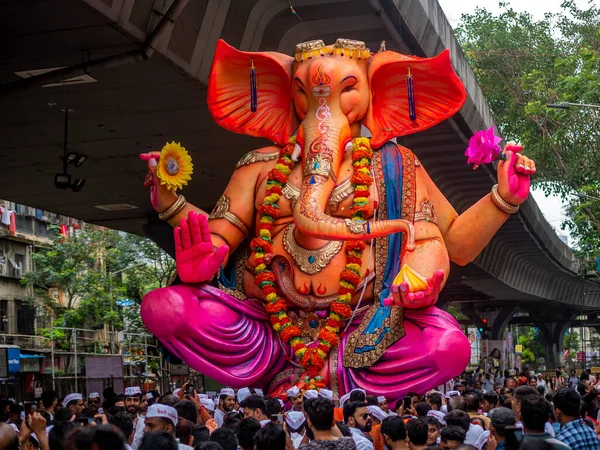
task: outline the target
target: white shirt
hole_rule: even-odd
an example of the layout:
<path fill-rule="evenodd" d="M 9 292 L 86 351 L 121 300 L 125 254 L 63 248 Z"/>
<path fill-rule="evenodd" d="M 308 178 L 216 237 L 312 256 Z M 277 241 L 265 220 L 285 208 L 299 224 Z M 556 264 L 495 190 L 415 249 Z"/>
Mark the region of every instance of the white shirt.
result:
<path fill-rule="evenodd" d="M 132 450 L 131 446 L 129 444 L 125 443 L 124 446 L 125 446 L 125 450 Z"/>
<path fill-rule="evenodd" d="M 132 450 L 137 450 L 141 442 L 144 433 L 145 423 L 145 417 L 139 414 L 138 414 L 134 422 L 134 437 L 131 446 Z"/>
<path fill-rule="evenodd" d="M 289 434 L 292 441 L 293 446 L 297 449 L 300 445 L 305 435 L 306 434 L 301 434 L 293 432 Z"/>
<path fill-rule="evenodd" d="M 547 386 L 545 380 L 538 380 L 537 383 L 536 387 L 542 386 L 544 388 L 544 392 L 547 392 Z"/>
<path fill-rule="evenodd" d="M 356 446 L 357 450 L 374 450 L 373 443 L 368 440 L 363 433 L 363 432 L 356 428 L 350 428 L 351 434 Z"/>
<path fill-rule="evenodd" d="M 464 443 L 468 445 L 474 445 L 476 441 L 477 441 L 481 434 L 485 433 L 484 432 L 483 428 L 481 426 L 477 425 L 470 424 L 469 429 L 466 435 Z"/>
<path fill-rule="evenodd" d="M 193 447 L 189 446 L 184 444 L 178 443 L 178 450 L 193 450 Z"/>
<path fill-rule="evenodd" d="M 214 418 L 217 423 L 219 427 L 222 427 L 225 415 L 225 413 L 218 408 L 215 409 Z"/>
<path fill-rule="evenodd" d="M 272 421 L 269 419 L 264 419 L 266 420 L 262 420 L 259 422 L 261 427 L 263 427 Z"/>

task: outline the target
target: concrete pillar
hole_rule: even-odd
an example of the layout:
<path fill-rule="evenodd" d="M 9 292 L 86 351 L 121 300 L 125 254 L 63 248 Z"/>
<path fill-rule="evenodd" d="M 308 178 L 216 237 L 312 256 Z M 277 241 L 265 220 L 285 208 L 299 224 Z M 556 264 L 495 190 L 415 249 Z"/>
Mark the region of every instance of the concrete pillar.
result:
<path fill-rule="evenodd" d="M 461 306 L 461 310 L 472 322 L 476 327 L 484 329 L 488 339 L 495 340 L 501 340 L 504 331 L 518 310 L 518 305 L 507 306 L 498 308 L 494 310 L 485 312 L 485 315 L 478 313 L 473 305 L 469 304 L 465 304 Z M 484 316 L 487 320 L 487 324 L 483 322 Z"/>
<path fill-rule="evenodd" d="M 564 352 L 563 343 L 564 335 L 574 317 L 569 317 L 569 319 L 561 322 L 541 322 L 535 323 L 535 326 L 540 329 L 544 337 L 545 342 L 546 366 L 549 369 L 556 368 L 560 363 L 557 357 L 558 354 Z"/>

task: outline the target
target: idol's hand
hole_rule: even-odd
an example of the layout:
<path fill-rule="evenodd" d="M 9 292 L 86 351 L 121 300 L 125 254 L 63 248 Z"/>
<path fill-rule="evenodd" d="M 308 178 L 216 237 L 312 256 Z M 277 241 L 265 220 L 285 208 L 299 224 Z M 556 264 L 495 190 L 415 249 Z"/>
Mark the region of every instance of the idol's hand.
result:
<path fill-rule="evenodd" d="M 398 285 L 392 285 L 390 289 L 391 293 L 391 297 L 387 298 L 383 303 L 387 306 L 391 305 L 400 306 L 409 309 L 420 309 L 430 307 L 436 303 L 444 281 L 445 275 L 445 270 L 436 270 L 431 277 L 427 279 L 427 289 L 414 292 L 410 292 L 409 283 L 403 282 Z"/>
<path fill-rule="evenodd" d="M 207 217 L 203 215 L 198 215 L 195 211 L 191 211 L 186 219 L 181 220 L 180 226 L 175 228 L 174 232 L 176 252 L 176 263 L 179 276 L 184 283 L 198 283 L 210 280 L 218 271 L 229 251 L 229 246 L 224 246 L 214 249 L 211 238 Z"/>
<path fill-rule="evenodd" d="M 148 172 L 143 186 L 150 188 L 150 198 L 152 206 L 158 213 L 162 213 L 172 206 L 177 199 L 177 195 L 174 190 L 170 190 L 164 185 L 162 185 L 156 174 L 157 167 L 160 156 L 160 152 L 140 153 L 140 159 L 147 162 Z"/>
<path fill-rule="evenodd" d="M 517 206 L 523 203 L 529 195 L 530 189 L 530 176 L 536 173 L 535 161 L 521 154 L 522 146 L 514 144 L 508 144 L 505 148 L 506 161 L 500 161 L 497 168 L 498 180 L 498 193 L 503 200 L 512 205 Z"/>

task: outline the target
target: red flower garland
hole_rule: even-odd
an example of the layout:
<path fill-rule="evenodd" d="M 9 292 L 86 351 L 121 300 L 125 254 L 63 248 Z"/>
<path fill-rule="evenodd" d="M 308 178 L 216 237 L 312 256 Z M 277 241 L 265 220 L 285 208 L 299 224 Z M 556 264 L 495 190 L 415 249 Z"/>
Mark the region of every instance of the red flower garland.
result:
<path fill-rule="evenodd" d="M 272 241 L 271 230 L 275 221 L 281 215 L 277 203 L 294 165 L 291 156 L 296 140 L 293 136 L 280 151 L 280 156 L 274 168 L 268 173 L 266 196 L 258 211 L 260 224 L 257 237 L 250 242 L 255 262 L 255 284 L 260 287 L 265 295 L 265 308 L 271 315 L 270 319 L 274 329 L 278 332 L 283 342 L 290 345 L 298 361 L 306 370 L 302 378 L 305 385 L 312 389 L 327 387 L 325 382 L 318 372 L 326 363 L 328 355 L 332 348 L 339 344 L 340 330 L 344 323 L 352 314 L 350 303 L 352 296 L 361 280 L 360 269 L 362 265 L 362 256 L 366 246 L 365 242 L 359 240 L 347 241 L 345 246 L 346 264 L 341 273 L 337 299 L 331 303 L 325 327 L 319 332 L 317 346 L 309 347 L 302 341 L 300 328 L 293 324 L 287 313 L 287 303 L 278 293 L 273 272 L 265 262 L 265 255 L 272 252 Z M 355 138 L 353 142 L 352 158 L 354 171 L 351 181 L 354 187 L 354 196 L 352 210 L 352 220 L 359 221 L 365 220 L 368 210 L 369 188 L 373 182 L 371 171 L 372 150 L 368 138 Z"/>

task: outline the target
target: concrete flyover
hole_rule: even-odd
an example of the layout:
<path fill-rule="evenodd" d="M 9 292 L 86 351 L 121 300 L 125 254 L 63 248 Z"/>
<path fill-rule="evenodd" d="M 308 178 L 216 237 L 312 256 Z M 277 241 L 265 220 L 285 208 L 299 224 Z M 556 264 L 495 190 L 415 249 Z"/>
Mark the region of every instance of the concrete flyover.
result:
<path fill-rule="evenodd" d="M 420 134 L 399 140 L 414 151 L 440 188 L 460 213 L 491 190 L 495 172 L 489 168 L 470 171 L 462 154 L 473 131 L 494 125 L 493 116 L 443 12 L 436 0 L 294 0 L 295 16 L 287 0 L 41 0 L 22 7 L 22 1 L 4 1 L 0 24 L 12 44 L 0 47 L 0 156 L 3 163 L 0 192 L 3 198 L 94 223 L 141 234 L 144 231 L 166 248 L 172 248 L 170 229 L 159 223 L 149 204 L 146 190 L 141 187 L 145 173 L 137 155 L 150 149 L 159 149 L 167 139 L 180 140 L 196 156 L 197 171 L 185 197 L 208 211 L 219 197 L 240 155 L 266 142 L 232 134 L 216 127 L 206 108 L 206 82 L 217 39 L 222 38 L 243 50 L 274 50 L 291 54 L 296 43 L 318 38 L 332 43 L 338 37 L 363 40 L 374 50 L 385 39 L 388 49 L 430 57 L 450 47 L 453 64 L 468 89 L 468 102 L 454 118 Z M 465 267 L 454 266 L 450 281 L 440 299 L 440 306 L 459 301 L 479 315 L 516 306 L 540 317 L 568 316 L 600 310 L 600 286 L 577 276 L 578 262 L 543 217 L 532 198 L 509 220 L 475 262 Z M 53 186 L 53 174 L 59 171 L 63 143 L 63 108 L 71 108 L 68 147 L 89 157 L 84 165 L 72 171 L 88 181 L 81 193 L 57 190 Z M 33 69 L 64 68 L 36 78 Z M 82 83 L 61 83 L 65 78 L 78 77 Z M 30 71 L 31 79 L 17 73 Z M 501 315 L 507 323 L 506 310 Z"/>

